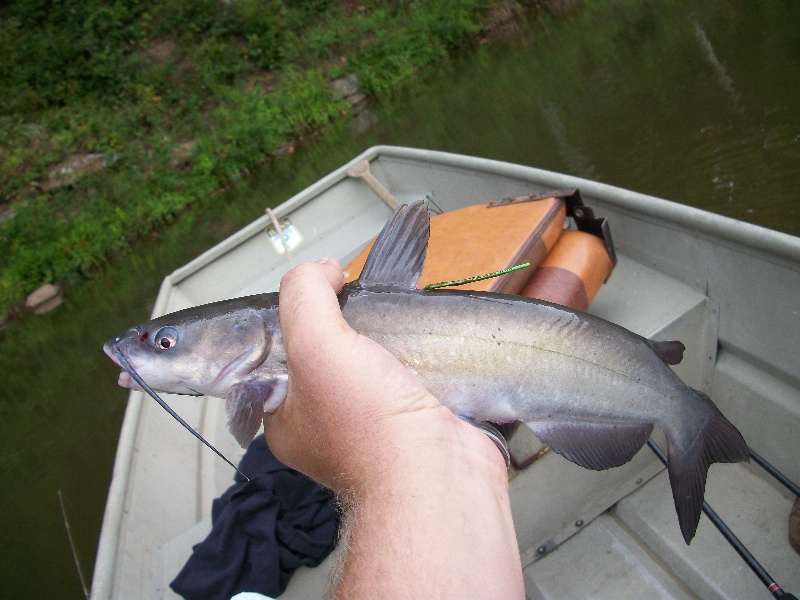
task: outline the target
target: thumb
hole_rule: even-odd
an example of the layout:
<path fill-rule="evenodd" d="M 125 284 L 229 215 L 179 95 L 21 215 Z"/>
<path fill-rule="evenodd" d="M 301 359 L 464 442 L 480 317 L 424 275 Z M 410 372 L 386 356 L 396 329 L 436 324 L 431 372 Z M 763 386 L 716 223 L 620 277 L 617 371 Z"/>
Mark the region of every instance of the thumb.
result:
<path fill-rule="evenodd" d="M 313 263 L 302 263 L 285 274 L 280 284 L 279 313 L 281 330 L 286 348 L 287 358 L 292 361 L 292 354 L 302 350 L 308 344 L 314 345 L 313 340 L 325 339 L 329 336 L 339 335 L 350 329 L 342 316 L 337 296 L 343 284 L 343 274 L 338 262 L 330 257 Z"/>

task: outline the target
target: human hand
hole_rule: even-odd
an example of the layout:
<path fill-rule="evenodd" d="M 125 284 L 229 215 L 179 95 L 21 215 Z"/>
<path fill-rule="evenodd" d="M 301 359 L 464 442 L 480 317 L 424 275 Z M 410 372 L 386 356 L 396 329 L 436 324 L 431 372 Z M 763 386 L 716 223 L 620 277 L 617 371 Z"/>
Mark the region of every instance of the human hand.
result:
<path fill-rule="evenodd" d="M 338 263 L 330 258 L 319 262 L 303 264 L 287 273 L 281 282 L 280 301 L 280 321 L 288 361 L 289 383 L 287 398 L 275 413 L 264 415 L 265 433 L 271 449 L 279 459 L 336 491 L 358 488 L 380 476 L 407 456 L 416 461 L 424 461 L 426 452 L 446 451 L 452 456 L 461 445 L 505 469 L 498 451 L 484 434 L 459 420 L 422 386 L 419 380 L 382 346 L 351 329 L 342 316 L 336 295 L 342 287 L 343 275 Z"/>

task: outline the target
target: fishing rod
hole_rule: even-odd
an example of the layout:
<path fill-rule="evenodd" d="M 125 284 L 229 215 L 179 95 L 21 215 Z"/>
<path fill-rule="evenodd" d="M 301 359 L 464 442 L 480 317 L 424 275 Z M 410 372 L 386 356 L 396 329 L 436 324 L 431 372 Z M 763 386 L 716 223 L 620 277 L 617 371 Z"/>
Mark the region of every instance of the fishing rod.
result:
<path fill-rule="evenodd" d="M 778 481 L 783 484 L 786 488 L 796 496 L 800 497 L 800 487 L 772 465 L 751 448 L 747 447 L 751 458 Z"/>
<path fill-rule="evenodd" d="M 89 593 L 79 559 L 75 542 L 72 535 L 72 530 L 67 515 L 62 492 L 60 488 L 58 488 L 57 493 L 61 509 L 62 518 L 66 531 L 73 559 L 85 599 L 89 600 Z"/>
<path fill-rule="evenodd" d="M 783 590 L 767 572 L 763 567 L 705 500 L 704 499 L 702 510 L 739 555 L 762 582 L 775 599 L 798 600 L 796 596 Z M 668 465 L 667 457 L 652 439 L 648 439 L 647 444 L 665 466 Z M 760 456 L 756 461 L 761 465 L 761 461 L 769 465 L 766 471 L 780 473 Z M 791 481 L 781 474 L 784 479 L 792 485 Z"/>

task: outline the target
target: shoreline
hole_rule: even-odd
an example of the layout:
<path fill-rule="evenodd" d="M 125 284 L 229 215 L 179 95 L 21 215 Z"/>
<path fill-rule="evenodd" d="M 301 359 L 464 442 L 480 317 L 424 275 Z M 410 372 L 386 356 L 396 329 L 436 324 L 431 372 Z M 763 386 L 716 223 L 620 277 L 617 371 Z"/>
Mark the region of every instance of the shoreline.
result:
<path fill-rule="evenodd" d="M 24 304 L 26 297 L 46 283 L 69 289 L 155 232 L 162 232 L 189 207 L 218 195 L 263 165 L 280 158 L 336 122 L 358 118 L 371 98 L 379 97 L 408 82 L 425 69 L 479 43 L 488 43 L 512 36 L 518 23 L 539 11 L 560 12 L 574 3 L 556 0 L 521 4 L 495 0 L 473 23 L 461 23 L 449 47 L 444 42 L 418 56 L 413 37 L 402 38 L 408 45 L 391 54 L 380 45 L 358 65 L 343 51 L 339 64 L 297 70 L 291 65 L 279 71 L 256 70 L 215 89 L 217 106 L 186 117 L 185 122 L 172 121 L 157 88 L 149 89 L 135 107 L 144 111 L 145 124 L 127 128 L 131 138 L 103 148 L 95 135 L 96 146 L 90 148 L 88 140 L 73 145 L 84 152 L 61 153 L 59 162 L 46 161 L 57 153 L 41 152 L 41 164 L 18 166 L 22 173 L 15 184 L 7 168 L 0 171 L 9 183 L 11 197 L 0 198 L 0 251 L 9 258 L 0 270 L 0 330 L 33 313 Z M 23 130 L 29 141 L 44 137 L 49 112 L 31 113 L 41 120 L 19 123 L 14 131 Z M 177 54 L 175 47 L 163 40 L 146 49 L 162 61 Z M 100 124 L 79 122 L 73 129 L 87 128 L 102 131 Z M 0 149 L 0 167 L 12 163 Z M 186 135 L 195 120 L 205 121 Z M 383 60 L 383 72 L 370 75 Z M 347 4 L 355 13 L 367 8 Z M 73 130 L 52 133 L 69 136 Z M 85 106 L 74 109 L 79 117 Z M 403 62 L 405 50 L 411 58 Z M 110 135 L 117 133 L 112 123 Z"/>

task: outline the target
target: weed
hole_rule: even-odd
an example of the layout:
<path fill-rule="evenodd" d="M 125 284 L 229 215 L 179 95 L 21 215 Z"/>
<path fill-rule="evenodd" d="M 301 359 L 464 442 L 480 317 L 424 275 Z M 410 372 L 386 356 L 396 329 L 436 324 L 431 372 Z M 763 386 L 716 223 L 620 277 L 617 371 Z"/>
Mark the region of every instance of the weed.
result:
<path fill-rule="evenodd" d="M 345 101 L 333 98 L 326 85 L 330 79 L 354 72 L 360 77 L 362 92 L 381 93 L 442 57 L 479 29 L 479 18 L 490 6 L 489 0 L 439 0 L 432 2 L 375 0 L 358 5 L 345 0 L 239 0 L 230 3 L 213 0 L 156 0 L 147 3 L 100 0 L 18 0 L 0 5 L 0 134 L 4 140 L 0 150 L 0 216 L 0 314 L 44 281 L 67 281 L 101 265 L 106 257 L 167 222 L 192 203 L 235 180 L 282 145 L 321 128 L 351 109 Z M 106 156 L 105 167 L 54 185 L 49 173 L 69 158 L 88 153 Z"/>

